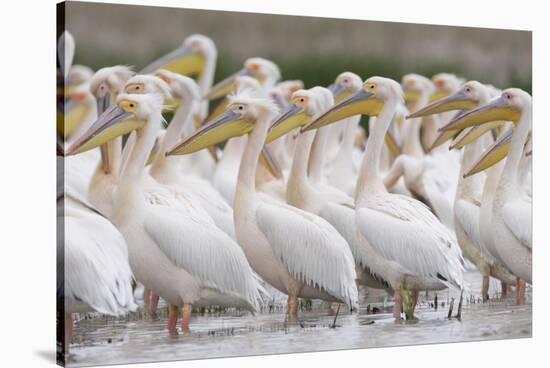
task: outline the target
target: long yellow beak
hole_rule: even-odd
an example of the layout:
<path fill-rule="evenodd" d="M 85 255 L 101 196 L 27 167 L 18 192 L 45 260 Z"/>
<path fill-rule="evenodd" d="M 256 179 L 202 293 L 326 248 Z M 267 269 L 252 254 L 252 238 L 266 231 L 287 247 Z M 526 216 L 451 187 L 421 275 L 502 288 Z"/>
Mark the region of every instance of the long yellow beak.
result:
<path fill-rule="evenodd" d="M 494 121 L 486 124 L 478 125 L 472 127 L 464 130 L 459 134 L 458 134 L 454 140 L 450 145 L 449 149 L 459 149 L 467 145 L 472 143 L 487 132 L 493 129 L 498 128 L 506 122 L 502 121 Z M 445 134 L 451 131 L 444 131 L 439 134 Z"/>
<path fill-rule="evenodd" d="M 230 138 L 240 136 L 249 133 L 253 128 L 254 124 L 246 120 L 238 113 L 232 110 L 228 110 L 215 120 L 203 126 L 190 136 L 185 138 L 168 151 L 165 155 L 180 155 L 192 153 L 225 141 Z"/>
<path fill-rule="evenodd" d="M 133 119 L 134 114 L 126 111 L 121 107 L 114 105 L 102 114 L 82 136 L 76 140 L 68 150 L 67 155 L 72 155 L 84 152 L 99 146 L 115 138 L 129 133 L 133 130 L 138 129 L 143 126 L 146 122 Z"/>
<path fill-rule="evenodd" d="M 476 174 L 489 168 L 497 163 L 503 159 L 508 153 L 513 135 L 515 129 L 510 128 L 506 133 L 498 138 L 487 150 L 478 160 L 463 176 L 465 178 L 472 175 Z"/>
<path fill-rule="evenodd" d="M 204 70 L 206 63 L 206 61 L 203 55 L 194 52 L 189 48 L 181 47 L 161 57 L 150 64 L 140 71 L 139 74 L 149 74 L 154 72 L 159 69 L 165 69 L 175 73 L 182 74 L 188 76 L 200 75 Z"/>
<path fill-rule="evenodd" d="M 414 113 L 406 117 L 407 119 L 421 117 L 429 115 L 437 114 L 453 110 L 470 110 L 476 108 L 479 102 L 471 100 L 467 98 L 463 91 L 459 91 L 454 94 L 450 96 L 441 99 L 428 105 Z"/>
<path fill-rule="evenodd" d="M 329 124 L 339 121 L 348 117 L 360 114 L 373 116 L 377 116 L 383 107 L 383 103 L 377 100 L 374 94 L 366 91 L 362 88 L 350 97 L 337 104 L 313 121 L 302 128 L 302 131 L 306 131 L 314 129 L 318 129 Z"/>
<path fill-rule="evenodd" d="M 286 108 L 284 112 L 280 115 L 275 120 L 272 124 L 266 138 L 266 144 L 271 142 L 275 140 L 296 128 L 304 126 L 310 122 L 311 118 L 303 109 L 298 106 L 294 104 L 289 104 Z"/>
<path fill-rule="evenodd" d="M 84 104 L 71 100 L 61 105 L 57 111 L 57 129 L 60 134 L 65 138 L 69 137 L 74 130 L 83 120 L 89 111 L 89 108 Z"/>
<path fill-rule="evenodd" d="M 335 83 L 331 85 L 328 88 L 332 93 L 334 97 L 334 103 L 338 103 L 350 97 L 353 93 L 350 91 L 348 87 L 341 83 Z"/>
<path fill-rule="evenodd" d="M 215 85 L 202 97 L 205 99 L 211 100 L 220 98 L 225 96 L 236 90 L 237 86 L 236 79 L 241 76 L 253 76 L 247 69 L 243 69 L 226 78 Z"/>
<path fill-rule="evenodd" d="M 449 96 L 449 93 L 445 91 L 441 90 L 438 90 L 431 95 L 428 102 L 431 103 L 438 101 Z"/>
<path fill-rule="evenodd" d="M 521 116 L 520 112 L 509 107 L 503 97 L 499 97 L 485 105 L 458 116 L 446 125 L 438 130 L 440 131 L 449 130 L 459 130 L 473 126 L 500 120 L 518 122 Z"/>
<path fill-rule="evenodd" d="M 394 135 L 391 131 L 392 130 L 388 130 L 386 133 L 385 138 L 385 142 L 391 155 L 395 158 L 402 154 L 401 149 Z"/>

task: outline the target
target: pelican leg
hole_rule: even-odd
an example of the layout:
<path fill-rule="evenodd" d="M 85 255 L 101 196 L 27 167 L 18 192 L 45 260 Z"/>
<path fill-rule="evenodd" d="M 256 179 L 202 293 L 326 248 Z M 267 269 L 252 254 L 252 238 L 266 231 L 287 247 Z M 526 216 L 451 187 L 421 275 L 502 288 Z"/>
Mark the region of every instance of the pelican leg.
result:
<path fill-rule="evenodd" d="M 401 290 L 401 294 L 405 310 L 405 314 L 406 320 L 413 320 L 415 319 L 414 314 L 414 310 L 411 292 L 407 289 L 406 288 L 402 288 Z"/>
<path fill-rule="evenodd" d="M 293 295 L 289 295 L 288 298 L 287 304 L 287 308 L 288 318 L 289 322 L 297 322 L 298 320 L 298 297 Z"/>
<path fill-rule="evenodd" d="M 525 281 L 517 276 L 516 287 L 516 304 L 519 305 L 525 304 Z"/>
<path fill-rule="evenodd" d="M 170 304 L 168 308 L 168 327 L 169 335 L 173 336 L 177 335 L 176 324 L 177 324 L 178 312 L 179 309 L 178 306 Z"/>
<path fill-rule="evenodd" d="M 393 315 L 396 321 L 400 321 L 401 319 L 402 303 L 403 301 L 399 290 L 395 290 L 394 293 L 394 300 Z"/>
<path fill-rule="evenodd" d="M 149 310 L 148 310 L 151 317 L 152 317 L 156 316 L 157 306 L 158 308 L 159 296 L 153 291 L 152 290 L 149 306 Z"/>
<path fill-rule="evenodd" d="M 188 303 L 183 304 L 182 313 L 182 318 L 181 325 L 183 333 L 186 335 L 190 334 L 190 329 L 189 327 L 192 314 L 192 305 Z"/>
<path fill-rule="evenodd" d="M 482 292 L 481 290 L 482 295 L 483 303 L 486 303 L 489 299 L 489 282 L 490 280 L 488 275 L 484 275 L 482 281 Z"/>
<path fill-rule="evenodd" d="M 143 294 L 144 303 L 145 309 L 148 313 L 149 310 L 150 300 L 150 290 L 146 287 L 144 287 Z"/>
<path fill-rule="evenodd" d="M 412 294 L 412 312 L 413 318 L 415 318 L 414 315 L 415 310 L 417 305 L 419 292 L 417 289 L 413 289 Z"/>

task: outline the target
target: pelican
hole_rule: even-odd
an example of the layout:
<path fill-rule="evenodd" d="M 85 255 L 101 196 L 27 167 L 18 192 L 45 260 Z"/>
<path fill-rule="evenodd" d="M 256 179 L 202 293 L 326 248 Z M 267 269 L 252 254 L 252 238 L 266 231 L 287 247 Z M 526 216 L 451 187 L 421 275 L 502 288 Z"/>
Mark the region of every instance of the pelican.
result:
<path fill-rule="evenodd" d="M 63 298 L 65 305 L 65 351 L 67 351 L 71 340 L 73 326 L 72 313 L 80 313 L 93 311 L 112 316 L 121 316 L 137 309 L 133 295 L 133 276 L 128 261 L 128 252 L 124 239 L 117 229 L 106 219 L 72 197 L 69 190 L 68 195 L 58 201 L 58 225 L 64 226 L 64 236 L 60 238 L 57 248 L 57 270 L 63 273 L 58 279 L 57 294 L 58 298 Z"/>
<path fill-rule="evenodd" d="M 355 165 L 354 156 L 355 141 L 361 115 L 348 117 L 344 125 L 343 138 L 340 147 L 333 160 L 330 162 L 327 174 L 327 182 L 337 188 L 343 191 L 349 195 L 353 195 L 355 191 L 355 186 L 358 169 Z M 337 77 L 334 84 L 330 88 L 335 96 L 337 102 L 349 96 L 362 88 L 362 81 L 359 76 L 351 72 L 344 72 Z"/>
<path fill-rule="evenodd" d="M 182 74 L 186 76 L 196 76 L 201 95 L 205 95 L 212 86 L 214 79 L 217 56 L 217 49 L 213 40 L 206 36 L 201 34 L 194 34 L 187 37 L 179 47 L 154 61 L 140 71 L 140 74 L 150 74 L 160 69 L 164 69 L 178 74 Z M 182 169 L 185 175 L 192 175 L 205 179 L 211 179 L 215 169 L 217 157 L 213 155 L 215 151 L 209 152 L 201 152 L 185 160 L 179 160 L 182 164 Z M 208 115 L 208 100 L 202 100 L 193 113 L 193 118 L 186 123 L 183 128 L 183 136 L 191 134 Z"/>
<path fill-rule="evenodd" d="M 239 166 L 242 154 L 244 151 L 247 139 L 246 135 L 233 138 L 227 141 L 224 147 L 222 155 L 216 166 L 213 177 L 213 185 L 223 196 L 228 203 L 233 204 L 236 189 Z M 250 89 L 257 91 L 261 91 L 261 86 L 257 79 L 247 76 L 240 76 L 235 81 L 236 85 L 239 90 Z M 215 116 L 224 112 L 222 111 Z M 227 104 L 223 107 L 226 108 Z"/>
<path fill-rule="evenodd" d="M 122 94 L 117 97 L 116 104 L 99 118 L 85 135 L 69 149 L 69 154 L 76 154 L 102 144 L 109 140 L 136 130 L 136 142 L 120 174 L 113 196 L 113 208 L 110 219 L 123 235 L 128 245 L 130 263 L 136 279 L 155 292 L 169 303 L 169 314 L 168 329 L 170 334 L 176 334 L 176 325 L 180 308 L 183 308 L 182 330 L 188 334 L 192 306 L 222 305 L 242 307 L 252 311 L 257 310 L 261 299 L 260 295 L 261 287 L 255 278 L 240 247 L 228 236 L 216 228 L 212 222 L 198 215 L 190 207 L 184 214 L 182 205 L 178 207 L 161 203 L 146 200 L 144 166 L 155 140 L 157 132 L 161 127 L 164 96 L 160 94 Z"/>
<path fill-rule="evenodd" d="M 171 149 L 169 154 L 186 154 L 231 137 L 249 133 L 247 145 L 241 161 L 235 198 L 234 209 L 237 238 L 253 269 L 268 283 L 280 291 L 288 295 L 288 307 L 287 311 L 289 320 L 297 320 L 298 297 L 344 303 L 351 307 L 357 307 L 357 288 L 355 282 L 356 276 L 353 257 L 345 241 L 329 223 L 319 217 L 284 203 L 280 203 L 256 192 L 255 175 L 259 157 L 272 121 L 278 111 L 274 103 L 267 99 L 259 98 L 243 92 L 231 98 L 228 111 L 212 122 L 201 129 L 193 136 L 181 142 Z"/>
<path fill-rule="evenodd" d="M 420 117 L 412 115 L 411 120 L 405 127 L 405 139 L 403 145 L 403 156 L 399 157 L 394 161 L 385 181 L 386 186 L 392 186 L 399 177 L 403 176 L 406 187 L 414 196 L 428 205 L 444 225 L 454 231 L 454 216 L 452 207 L 456 190 L 456 184 L 458 180 L 459 162 L 456 151 L 450 154 L 437 153 L 425 155 L 420 140 L 420 127 L 423 121 Z M 420 106 L 425 106 L 433 89 L 433 84 L 428 78 L 415 74 L 410 74 L 403 77 L 403 83 L 409 92 L 419 96 L 411 108 L 415 112 Z"/>
<path fill-rule="evenodd" d="M 483 301 L 486 302 L 489 298 L 489 277 L 493 276 L 505 284 L 513 282 L 513 277 L 499 261 L 492 256 L 481 236 L 480 219 L 482 190 L 486 175 L 471 176 L 459 175 L 457 190 L 454 203 L 454 221 L 457 240 L 465 257 L 477 267 L 483 276 L 481 292 Z M 489 89 L 484 85 L 476 81 L 468 81 L 457 92 L 439 100 L 423 108 L 412 116 L 421 117 L 436 113 L 445 113 L 457 109 L 470 109 L 487 103 L 492 96 Z M 460 173 L 465 174 L 470 168 L 474 161 L 490 143 L 489 131 L 483 130 L 477 133 L 478 139 L 465 147 Z M 473 128 L 464 131 L 455 140 L 453 145 L 457 145 L 469 135 L 474 133 Z"/>
<path fill-rule="evenodd" d="M 316 153 L 324 151 L 322 146 L 326 140 L 324 136 L 332 132 L 324 128 L 319 130 L 316 135 L 313 131 L 303 133 L 299 136 L 292 166 L 287 185 L 287 203 L 291 205 L 322 217 L 333 226 L 342 236 L 348 244 L 355 260 L 359 284 L 380 289 L 388 289 L 389 285 L 371 270 L 370 263 L 374 261 L 373 249 L 359 237 L 354 219 L 355 214 L 353 199 L 343 192 L 322 182 L 318 179 L 308 175 L 308 155 L 311 163 L 315 159 L 319 162 L 312 164 L 320 166 L 318 170 L 322 170 L 322 162 L 312 156 Z M 299 90 L 293 93 L 292 102 L 281 116 L 273 122 L 270 129 L 281 130 L 288 130 L 294 127 L 292 120 L 302 119 L 302 126 L 331 107 L 334 101 L 331 91 L 321 87 L 315 87 L 308 90 Z M 313 144 L 321 144 L 320 148 L 315 153 L 312 147 Z M 317 176 L 323 176 L 320 171 Z"/>
<path fill-rule="evenodd" d="M 420 285 L 414 285 L 414 279 L 409 286 L 409 279 L 417 277 L 432 280 L 438 285 L 438 280 L 450 286 L 463 289 L 463 261 L 460 249 L 452 233 L 421 202 L 403 195 L 388 193 L 379 174 L 379 164 L 385 136 L 397 108 L 403 98 L 403 93 L 399 84 L 391 79 L 380 77 L 372 77 L 367 79 L 360 90 L 347 99 L 339 103 L 303 128 L 303 131 L 319 128 L 347 117 L 358 114 L 377 116 L 376 123 L 368 139 L 356 188 L 355 205 L 355 219 L 360 233 L 387 261 L 392 261 L 402 267 L 393 274 L 383 278 L 391 285 L 395 292 L 394 317 L 400 318 L 402 297 L 407 305 L 407 318 L 413 318 L 415 300 L 410 301 L 411 293 L 414 300 Z M 430 289 L 423 284 L 422 289 Z"/>
<path fill-rule="evenodd" d="M 531 131 L 532 119 L 532 102 L 529 94 L 519 89 L 511 88 L 504 91 L 501 96 L 482 106 L 458 117 L 448 124 L 444 129 L 460 129 L 499 120 L 513 121 L 516 125 L 506 162 L 492 201 L 492 214 L 491 225 L 496 252 L 507 268 L 519 278 L 532 283 L 532 223 L 531 216 L 532 200 L 522 189 L 522 185 L 518 176 L 525 143 Z M 521 293 L 522 282 L 518 280 L 518 288 Z"/>
<path fill-rule="evenodd" d="M 192 113 L 199 99 L 199 90 L 196 83 L 192 79 L 164 70 L 156 71 L 156 76 L 138 75 L 128 80 L 124 88 L 125 93 L 158 93 L 166 97 L 173 96 L 182 101 L 179 106 L 160 143 L 156 157 L 151 165 L 150 172 L 157 182 L 169 185 L 176 185 L 185 192 L 187 196 L 192 196 L 208 214 L 219 228 L 233 238 L 235 237 L 232 209 L 211 183 L 197 176 L 185 175 L 180 170 L 180 158 L 168 158 L 164 156 L 166 150 L 178 140 L 182 133 L 183 128 L 192 118 Z"/>
<path fill-rule="evenodd" d="M 122 137 L 118 137 L 101 146 L 101 162 L 97 167 L 90 183 L 88 197 L 91 203 L 106 217 L 110 218 L 112 202 L 112 195 L 122 163 Z M 129 67 L 123 66 L 115 66 L 99 69 L 93 76 L 90 83 L 90 90 L 97 102 L 97 116 L 101 115 L 109 107 L 123 87 L 127 80 L 131 77 L 133 73 Z M 77 142 L 73 140 L 72 145 Z"/>

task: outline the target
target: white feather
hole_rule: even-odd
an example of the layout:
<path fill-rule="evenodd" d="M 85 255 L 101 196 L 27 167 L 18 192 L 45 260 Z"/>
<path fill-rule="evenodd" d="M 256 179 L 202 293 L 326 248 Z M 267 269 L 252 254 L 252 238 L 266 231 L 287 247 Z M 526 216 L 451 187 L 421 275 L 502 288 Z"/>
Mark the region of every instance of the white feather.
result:
<path fill-rule="evenodd" d="M 439 278 L 443 277 L 450 284 L 460 288 L 463 282 L 463 261 L 460 249 L 452 233 L 442 225 L 427 207 L 420 202 L 405 196 L 394 194 L 381 193 L 370 195 L 366 198 L 366 206 L 361 208 L 356 211 L 358 227 L 362 234 L 377 251 L 387 259 L 395 261 L 415 274 L 427 277 Z"/>
<path fill-rule="evenodd" d="M 145 219 L 145 229 L 167 257 L 179 267 L 183 268 L 192 275 L 205 287 L 215 289 L 223 293 L 245 299 L 257 311 L 261 298 L 259 294 L 261 287 L 253 276 L 252 271 L 241 248 L 228 236 L 224 233 L 219 231 L 212 223 L 194 215 L 184 216 L 176 209 L 165 207 L 152 206 Z"/>
<path fill-rule="evenodd" d="M 532 249 L 532 203 L 526 198 L 520 196 L 517 199 L 509 201 L 502 207 L 502 217 L 506 226 L 523 245 L 531 249 Z"/>
<path fill-rule="evenodd" d="M 308 285 L 321 287 L 333 296 L 353 307 L 357 305 L 358 297 L 355 282 L 356 277 L 354 259 L 345 240 L 330 224 L 321 218 L 291 206 L 273 203 L 261 203 L 256 212 L 256 219 L 259 227 L 268 240 L 274 253 L 295 277 Z"/>

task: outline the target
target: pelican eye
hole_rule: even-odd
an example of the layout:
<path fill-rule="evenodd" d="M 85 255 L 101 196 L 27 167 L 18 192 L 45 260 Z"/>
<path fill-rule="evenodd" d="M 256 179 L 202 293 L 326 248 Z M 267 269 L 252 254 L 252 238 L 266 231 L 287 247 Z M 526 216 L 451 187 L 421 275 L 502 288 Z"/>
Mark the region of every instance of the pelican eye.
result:
<path fill-rule="evenodd" d="M 465 90 L 467 92 L 471 92 L 471 88 L 470 87 L 466 87 Z"/>
<path fill-rule="evenodd" d="M 245 108 L 242 106 L 243 105 L 239 106 L 238 107 L 239 110 L 243 110 Z"/>
<path fill-rule="evenodd" d="M 299 101 L 301 102 L 305 102 L 305 99 L 304 98 L 300 98 Z"/>

